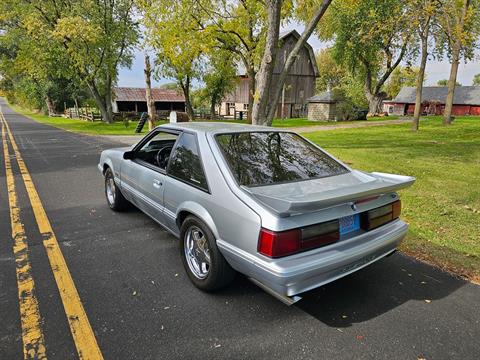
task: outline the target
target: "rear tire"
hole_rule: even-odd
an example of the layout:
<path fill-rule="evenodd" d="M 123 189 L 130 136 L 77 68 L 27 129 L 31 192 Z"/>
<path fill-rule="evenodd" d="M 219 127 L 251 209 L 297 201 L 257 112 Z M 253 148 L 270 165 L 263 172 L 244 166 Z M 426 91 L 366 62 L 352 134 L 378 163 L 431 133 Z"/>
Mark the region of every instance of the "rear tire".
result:
<path fill-rule="evenodd" d="M 114 177 L 113 171 L 108 167 L 105 172 L 105 194 L 107 203 L 112 210 L 117 211 L 122 211 L 128 208 L 130 203 L 126 200 L 118 187 L 115 182 Z"/>
<path fill-rule="evenodd" d="M 200 220 L 194 216 L 188 216 L 182 224 L 180 231 L 180 253 L 184 267 L 189 278 L 196 287 L 204 291 L 214 291 L 226 286 L 231 283 L 235 275 L 235 271 L 232 269 L 218 249 L 214 235 L 208 227 Z"/>

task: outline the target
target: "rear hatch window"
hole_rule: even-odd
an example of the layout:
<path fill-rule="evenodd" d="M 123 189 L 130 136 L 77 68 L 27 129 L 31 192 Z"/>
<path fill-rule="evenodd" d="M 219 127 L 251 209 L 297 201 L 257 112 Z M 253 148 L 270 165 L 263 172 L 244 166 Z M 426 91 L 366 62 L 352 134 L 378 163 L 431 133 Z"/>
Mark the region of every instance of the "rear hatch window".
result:
<path fill-rule="evenodd" d="M 233 175 L 239 184 L 248 187 L 268 185 L 334 176 L 346 173 L 349 170 L 331 157 L 296 134 L 285 132 L 243 132 L 241 133 L 230 133 L 216 135 L 216 140 Z"/>

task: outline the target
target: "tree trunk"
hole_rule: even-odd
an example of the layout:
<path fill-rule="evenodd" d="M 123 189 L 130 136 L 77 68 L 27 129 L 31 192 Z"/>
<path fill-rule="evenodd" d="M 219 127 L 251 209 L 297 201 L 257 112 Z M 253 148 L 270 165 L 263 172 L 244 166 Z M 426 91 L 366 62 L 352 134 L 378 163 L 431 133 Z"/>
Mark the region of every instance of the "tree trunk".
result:
<path fill-rule="evenodd" d="M 215 107 L 217 102 L 215 97 L 212 97 L 210 105 L 210 110 L 211 118 L 212 120 L 216 119 L 216 114 Z"/>
<path fill-rule="evenodd" d="M 291 67 L 294 63 L 298 54 L 305 44 L 315 29 L 317 25 L 332 1 L 333 0 L 324 0 L 313 16 L 288 56 L 278 79 L 274 94 L 271 98 L 270 104 L 267 115 L 267 124 L 271 125 L 277 109 L 284 85 Z"/>
<path fill-rule="evenodd" d="M 381 113 L 382 111 L 383 100 L 385 100 L 385 94 L 383 93 L 371 94 L 373 93 L 367 93 L 366 95 L 368 103 L 369 103 L 369 114 L 371 114 L 375 115 Z"/>
<path fill-rule="evenodd" d="M 188 116 L 190 121 L 194 121 L 194 111 L 191 103 L 190 94 L 190 77 L 186 76 L 186 82 L 180 81 L 180 85 L 183 91 L 185 99 L 185 102 L 186 112 Z"/>
<path fill-rule="evenodd" d="M 456 43 L 452 52 L 452 62 L 451 66 L 449 79 L 448 84 L 448 89 L 446 101 L 445 106 L 443 124 L 446 125 L 450 125 L 452 122 L 451 116 L 453 107 L 453 102 L 455 90 L 457 76 L 459 64 L 460 48 L 459 44 Z"/>
<path fill-rule="evenodd" d="M 55 115 L 55 105 L 54 103 L 48 95 L 46 95 L 45 98 L 45 102 L 47 107 L 48 115 L 51 116 Z"/>
<path fill-rule="evenodd" d="M 416 97 L 414 115 L 412 123 L 412 131 L 418 131 L 419 127 L 419 121 L 421 112 L 422 102 L 422 96 L 424 76 L 426 67 L 426 63 L 428 55 L 428 29 L 426 35 L 427 36 L 422 36 L 421 59 L 420 67 L 419 72 L 417 76 L 416 91 Z"/>
<path fill-rule="evenodd" d="M 254 100 L 254 96 L 256 87 L 256 74 L 254 69 L 252 65 L 247 68 L 248 81 L 249 85 L 248 103 L 247 122 L 248 124 L 252 124 L 252 112 Z"/>
<path fill-rule="evenodd" d="M 445 105 L 443 124 L 445 125 L 449 125 L 453 122 L 451 116 L 452 112 L 454 96 L 459 64 L 460 58 L 460 54 L 462 47 L 462 40 L 460 34 L 455 34 L 455 41 L 452 47 L 452 62 L 449 76 L 447 97 Z M 471 0 L 465 0 L 460 19 L 459 24 L 460 31 L 463 33 L 465 22 L 470 4 Z"/>
<path fill-rule="evenodd" d="M 280 25 L 282 0 L 267 0 L 266 4 L 268 16 L 268 27 L 264 52 L 259 70 L 257 74 L 255 96 L 252 111 L 252 124 L 259 125 L 267 124 L 267 109 L 269 101 L 269 91 L 271 87 L 273 73 L 278 47 L 278 42 Z"/>
<path fill-rule="evenodd" d="M 109 89 L 108 94 L 102 97 L 102 96 L 98 90 L 94 81 L 87 81 L 87 86 L 89 89 L 102 116 L 102 121 L 109 123 L 113 123 L 113 114 L 111 100 L 111 86 L 112 85 L 108 86 L 111 80 L 107 79 L 106 82 Z"/>
<path fill-rule="evenodd" d="M 146 89 L 146 97 L 148 116 L 148 127 L 150 132 L 155 126 L 155 105 L 154 100 L 152 96 L 151 77 L 152 70 L 151 67 L 149 56 L 146 52 L 144 57 L 145 64 L 144 73 L 145 77 Z"/>

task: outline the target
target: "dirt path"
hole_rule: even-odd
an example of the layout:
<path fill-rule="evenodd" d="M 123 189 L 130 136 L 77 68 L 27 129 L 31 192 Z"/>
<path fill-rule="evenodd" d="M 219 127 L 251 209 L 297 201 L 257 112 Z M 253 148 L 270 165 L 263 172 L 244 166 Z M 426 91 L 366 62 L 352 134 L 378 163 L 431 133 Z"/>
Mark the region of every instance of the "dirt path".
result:
<path fill-rule="evenodd" d="M 300 127 L 291 127 L 287 129 L 300 133 L 322 131 L 341 129 L 358 128 L 390 125 L 397 124 L 401 124 L 411 121 L 408 119 L 398 119 L 396 120 L 392 120 L 372 121 L 368 122 L 364 121 L 357 123 L 351 123 L 331 125 L 306 126 Z"/>

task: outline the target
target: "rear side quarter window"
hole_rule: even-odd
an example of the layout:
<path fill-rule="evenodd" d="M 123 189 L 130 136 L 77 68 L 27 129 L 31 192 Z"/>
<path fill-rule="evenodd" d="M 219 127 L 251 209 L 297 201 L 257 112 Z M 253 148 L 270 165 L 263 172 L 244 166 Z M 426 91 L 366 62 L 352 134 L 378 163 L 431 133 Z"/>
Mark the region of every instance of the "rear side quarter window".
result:
<path fill-rule="evenodd" d="M 180 137 L 171 155 L 167 172 L 171 176 L 208 192 L 208 186 L 195 135 L 188 133 L 183 133 Z"/>

